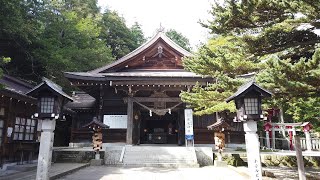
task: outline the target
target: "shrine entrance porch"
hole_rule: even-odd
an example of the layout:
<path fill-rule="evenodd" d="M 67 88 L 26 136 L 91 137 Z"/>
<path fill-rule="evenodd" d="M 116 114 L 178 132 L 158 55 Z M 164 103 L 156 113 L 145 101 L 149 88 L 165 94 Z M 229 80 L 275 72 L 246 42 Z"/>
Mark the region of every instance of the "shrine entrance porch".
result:
<path fill-rule="evenodd" d="M 170 144 L 174 145 L 174 144 L 178 145 L 178 141 L 179 125 L 177 120 L 178 116 L 179 115 L 175 112 L 170 113 L 172 114 L 165 114 L 164 116 L 160 116 L 156 114 L 150 115 L 147 111 L 141 113 L 140 138 L 140 144 Z"/>

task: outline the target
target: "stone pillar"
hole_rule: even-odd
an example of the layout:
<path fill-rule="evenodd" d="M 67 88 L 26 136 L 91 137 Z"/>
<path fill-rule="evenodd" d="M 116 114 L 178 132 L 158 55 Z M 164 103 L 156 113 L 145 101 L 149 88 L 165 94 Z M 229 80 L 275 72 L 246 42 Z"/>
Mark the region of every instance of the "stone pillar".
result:
<path fill-rule="evenodd" d="M 270 148 L 270 136 L 269 131 L 266 131 L 266 144 L 267 148 Z"/>
<path fill-rule="evenodd" d="M 52 152 L 54 136 L 54 131 L 56 123 L 56 120 L 45 119 L 42 123 L 42 129 L 40 143 L 40 147 L 39 151 L 38 160 L 37 173 L 36 180 L 49 180 L 49 172 L 51 165 Z"/>
<path fill-rule="evenodd" d="M 251 178 L 252 179 L 258 180 L 262 180 L 262 176 L 261 163 L 260 157 L 259 138 L 257 134 L 256 135 L 257 129 L 257 122 L 252 120 L 248 120 L 250 121 L 246 121 L 243 123 L 244 131 L 246 132 L 245 136 L 246 146 L 247 155 L 248 163 L 248 167 Z"/>
<path fill-rule="evenodd" d="M 127 130 L 126 143 L 132 145 L 133 143 L 133 99 L 130 97 L 128 97 L 127 104 Z"/>
<path fill-rule="evenodd" d="M 276 141 L 275 136 L 275 131 L 273 126 L 272 128 L 272 148 L 275 149 L 276 148 L 275 145 L 275 139 Z"/>
<path fill-rule="evenodd" d="M 312 144 L 311 140 L 310 133 L 309 131 L 305 131 L 306 142 L 307 150 L 310 151 L 312 150 Z"/>

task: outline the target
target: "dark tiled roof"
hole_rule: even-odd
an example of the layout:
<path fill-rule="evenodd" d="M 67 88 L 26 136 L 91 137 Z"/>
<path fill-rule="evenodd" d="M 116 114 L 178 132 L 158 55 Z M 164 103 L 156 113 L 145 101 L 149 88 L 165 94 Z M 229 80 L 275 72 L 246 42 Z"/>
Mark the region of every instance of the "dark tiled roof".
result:
<path fill-rule="evenodd" d="M 70 101 L 73 101 L 73 99 L 63 91 L 62 92 L 62 87 L 58 85 L 50 80 L 46 78 L 41 79 L 43 80 L 42 83 L 41 83 L 33 88 L 25 94 L 31 94 L 36 91 L 41 87 L 46 85 L 54 91 L 62 96 L 66 98 Z"/>
<path fill-rule="evenodd" d="M 108 77 L 167 77 L 176 78 L 174 77 L 183 78 L 200 78 L 204 77 L 204 76 L 196 74 L 195 73 L 182 70 L 179 71 L 175 70 L 160 71 L 154 70 L 156 71 L 134 71 L 122 72 L 102 73 L 81 72 L 65 72 L 66 76 L 71 75 L 77 76 L 90 77 L 104 78 L 108 79 Z"/>
<path fill-rule="evenodd" d="M 74 109 L 89 109 L 94 108 L 96 103 L 96 99 L 91 96 L 88 94 L 84 92 L 74 92 L 72 96 L 73 102 L 69 102 L 65 105 L 67 108 Z"/>
<path fill-rule="evenodd" d="M 36 102 L 38 101 L 34 98 L 30 96 L 26 95 L 26 92 L 30 90 L 33 86 L 32 85 L 28 83 L 8 75 L 3 75 L 1 79 L 0 80 L 0 84 L 4 86 L 4 89 L 0 89 L 2 95 L 27 102 L 34 104 L 38 103 Z"/>
<path fill-rule="evenodd" d="M 33 85 L 32 85 L 28 83 L 18 79 L 10 76 L 8 75 L 3 75 L 3 76 L 0 80 L 0 84 L 4 85 L 7 90 L 13 91 L 20 94 L 26 94 L 29 90 L 33 88 Z"/>

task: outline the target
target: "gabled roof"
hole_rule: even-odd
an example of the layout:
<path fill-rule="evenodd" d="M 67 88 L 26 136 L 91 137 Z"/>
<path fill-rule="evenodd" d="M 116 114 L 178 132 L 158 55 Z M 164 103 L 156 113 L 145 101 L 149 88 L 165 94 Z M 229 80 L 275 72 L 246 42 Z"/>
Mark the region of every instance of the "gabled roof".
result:
<path fill-rule="evenodd" d="M 32 95 L 39 91 L 42 87 L 46 86 L 50 88 L 51 90 L 60 95 L 71 101 L 73 101 L 73 99 L 68 95 L 64 92 L 62 91 L 62 87 L 58 85 L 50 80 L 46 78 L 43 78 L 41 83 L 33 88 L 25 94 L 30 95 Z"/>
<path fill-rule="evenodd" d="M 100 128 L 104 129 L 109 128 L 109 126 L 102 123 L 103 122 L 98 121 L 96 117 L 94 117 L 92 121 L 88 123 L 81 127 L 88 128 L 92 128 L 94 126 L 98 126 Z"/>
<path fill-rule="evenodd" d="M 139 54 L 151 46 L 160 39 L 164 40 L 163 41 L 174 49 L 183 56 L 189 57 L 187 56 L 192 56 L 192 54 L 184 49 L 178 45 L 165 35 L 165 33 L 161 31 L 160 31 L 148 41 L 130 53 L 112 63 L 102 67 L 96 69 L 88 72 L 93 73 L 100 73 L 107 70 L 132 58 Z"/>
<path fill-rule="evenodd" d="M 94 108 L 96 103 L 96 99 L 91 96 L 88 94 L 84 92 L 75 91 L 72 97 L 74 101 L 72 102 L 68 102 L 65 106 L 65 107 L 76 110 L 81 109 L 90 109 Z"/>
<path fill-rule="evenodd" d="M 34 86 L 26 82 L 13 77 L 8 75 L 3 75 L 1 79 L 0 77 L 0 84 L 1 84 L 5 86 L 4 88 L 11 91 L 22 94 L 24 94 L 34 87 Z"/>
<path fill-rule="evenodd" d="M 223 128 L 226 130 L 234 130 L 234 128 L 232 127 L 226 122 L 222 119 L 218 119 L 218 121 L 211 125 L 210 125 L 206 127 L 210 130 L 216 130 L 214 131 L 221 130 Z"/>
<path fill-rule="evenodd" d="M 0 94 L 5 95 L 5 96 L 20 100 L 34 104 L 36 104 L 37 100 L 34 98 L 30 96 L 26 95 L 26 92 L 30 90 L 33 86 L 30 84 L 26 82 L 13 77 L 8 75 L 3 75 L 0 79 L 0 84 L 4 86 L 3 89 L 0 89 Z"/>
<path fill-rule="evenodd" d="M 254 90 L 262 94 L 261 95 L 261 96 L 266 97 L 271 97 L 272 93 L 256 84 L 254 80 L 252 80 L 250 81 L 239 87 L 239 88 L 236 93 L 231 96 L 225 100 L 227 101 L 225 102 L 231 102 L 229 101 L 233 100 L 249 91 Z"/>

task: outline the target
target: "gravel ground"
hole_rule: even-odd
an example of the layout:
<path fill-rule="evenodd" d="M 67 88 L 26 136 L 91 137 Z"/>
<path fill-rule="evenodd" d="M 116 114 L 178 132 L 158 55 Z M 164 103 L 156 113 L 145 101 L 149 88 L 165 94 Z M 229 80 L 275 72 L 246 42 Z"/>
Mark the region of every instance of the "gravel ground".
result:
<path fill-rule="evenodd" d="M 276 179 L 285 180 L 295 180 L 299 179 L 298 176 L 298 172 L 297 168 L 281 167 L 263 167 L 263 170 L 265 170 L 273 173 L 276 177 Z M 311 168 L 307 168 L 305 169 L 306 171 L 307 179 L 314 180 L 320 180 L 320 169 Z"/>

